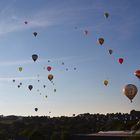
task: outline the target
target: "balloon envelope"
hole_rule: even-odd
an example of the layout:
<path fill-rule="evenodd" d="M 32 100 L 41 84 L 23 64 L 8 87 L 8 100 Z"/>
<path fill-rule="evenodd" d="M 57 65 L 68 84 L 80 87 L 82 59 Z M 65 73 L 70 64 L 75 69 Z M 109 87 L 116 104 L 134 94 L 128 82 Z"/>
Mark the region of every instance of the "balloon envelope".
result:
<path fill-rule="evenodd" d="M 50 75 L 49 73 L 48 78 L 50 81 L 53 79 L 53 75 L 51 74 Z"/>
<path fill-rule="evenodd" d="M 138 91 L 137 87 L 135 85 L 131 84 L 127 84 L 123 89 L 123 92 L 125 95 L 126 96 L 130 99 L 131 103 L 133 99 L 136 95 Z"/>
<path fill-rule="evenodd" d="M 134 72 L 134 75 L 138 78 L 140 79 L 140 70 L 138 70 Z"/>
<path fill-rule="evenodd" d="M 98 39 L 98 42 L 101 46 L 104 42 L 104 37 L 103 39 L 102 37 Z"/>
<path fill-rule="evenodd" d="M 29 90 L 32 90 L 33 86 L 31 85 L 28 86 Z"/>
<path fill-rule="evenodd" d="M 103 82 L 106 87 L 108 84 L 108 80 L 104 80 Z"/>
<path fill-rule="evenodd" d="M 23 68 L 21 67 L 19 67 L 19 71 L 21 72 Z"/>
<path fill-rule="evenodd" d="M 114 50 L 110 49 L 108 51 L 110 55 L 114 52 L 112 51 Z"/>
<path fill-rule="evenodd" d="M 38 108 L 35 108 L 36 113 L 38 110 Z"/>
<path fill-rule="evenodd" d="M 47 69 L 49 71 L 51 71 L 52 67 L 50 66 L 48 66 Z"/>
<path fill-rule="evenodd" d="M 32 57 L 32 58 L 34 62 L 38 59 L 38 55 L 37 54 L 33 54 Z"/>
<path fill-rule="evenodd" d="M 124 60 L 122 59 L 124 58 L 119 58 L 119 60 L 118 60 L 120 64 L 122 64 Z"/>
<path fill-rule="evenodd" d="M 88 30 L 86 30 L 84 32 L 86 36 L 88 34 Z"/>
<path fill-rule="evenodd" d="M 104 13 L 104 15 L 107 19 L 109 17 L 109 13 L 105 12 L 107 13 Z"/>
<path fill-rule="evenodd" d="M 36 37 L 37 36 L 37 32 L 35 32 L 32 34 Z"/>
<path fill-rule="evenodd" d="M 26 21 L 23 23 L 28 24 L 28 22 Z"/>

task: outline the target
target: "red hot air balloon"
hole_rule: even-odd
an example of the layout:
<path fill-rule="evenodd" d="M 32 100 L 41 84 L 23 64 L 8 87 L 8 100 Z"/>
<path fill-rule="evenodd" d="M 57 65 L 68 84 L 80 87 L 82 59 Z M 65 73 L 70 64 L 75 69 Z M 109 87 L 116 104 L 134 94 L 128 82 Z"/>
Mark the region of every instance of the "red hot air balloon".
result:
<path fill-rule="evenodd" d="M 51 71 L 52 67 L 50 66 L 48 66 L 47 69 L 49 71 Z"/>
<path fill-rule="evenodd" d="M 138 78 L 140 79 L 140 70 L 138 70 L 134 72 L 134 75 Z"/>
<path fill-rule="evenodd" d="M 119 58 L 119 60 L 118 60 L 120 64 L 122 64 L 124 60 L 122 59 L 124 58 Z"/>

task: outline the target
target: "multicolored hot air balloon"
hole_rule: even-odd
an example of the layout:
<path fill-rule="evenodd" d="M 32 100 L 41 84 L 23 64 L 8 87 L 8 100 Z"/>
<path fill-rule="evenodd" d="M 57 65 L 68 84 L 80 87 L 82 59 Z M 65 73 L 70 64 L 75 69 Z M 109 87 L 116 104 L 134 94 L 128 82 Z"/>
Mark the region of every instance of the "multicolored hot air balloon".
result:
<path fill-rule="evenodd" d="M 136 95 L 138 91 L 137 87 L 135 85 L 131 84 L 127 84 L 123 89 L 123 93 L 130 99 L 131 103 L 133 99 Z"/>
<path fill-rule="evenodd" d="M 100 37 L 98 40 L 98 42 L 101 46 L 104 42 L 104 38 Z"/>
<path fill-rule="evenodd" d="M 138 78 L 140 79 L 140 70 L 138 70 L 134 72 L 134 75 Z"/>

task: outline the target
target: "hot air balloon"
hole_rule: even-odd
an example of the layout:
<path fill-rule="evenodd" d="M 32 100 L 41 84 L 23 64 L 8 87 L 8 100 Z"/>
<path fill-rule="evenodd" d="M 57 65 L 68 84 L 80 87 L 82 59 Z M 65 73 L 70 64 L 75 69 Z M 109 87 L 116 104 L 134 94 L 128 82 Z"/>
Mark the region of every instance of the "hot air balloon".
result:
<path fill-rule="evenodd" d="M 62 65 L 64 65 L 64 62 L 62 62 Z"/>
<path fill-rule="evenodd" d="M 31 85 L 28 86 L 29 90 L 32 90 L 33 86 Z"/>
<path fill-rule="evenodd" d="M 84 32 L 86 36 L 88 34 L 88 30 L 86 30 Z"/>
<path fill-rule="evenodd" d="M 37 54 L 33 54 L 32 57 L 32 58 L 34 62 L 38 59 L 38 55 Z"/>
<path fill-rule="evenodd" d="M 124 58 L 119 58 L 118 61 L 121 65 L 122 64 L 124 60 L 122 59 Z"/>
<path fill-rule="evenodd" d="M 103 39 L 102 37 L 98 39 L 98 42 L 101 46 L 104 42 L 104 37 Z"/>
<path fill-rule="evenodd" d="M 50 66 L 48 66 L 47 69 L 49 71 L 51 71 L 52 67 Z"/>
<path fill-rule="evenodd" d="M 131 84 L 127 84 L 123 89 L 123 93 L 130 99 L 131 103 L 133 99 L 136 95 L 138 91 L 137 87 L 135 85 Z"/>
<path fill-rule="evenodd" d="M 76 67 L 73 69 L 76 70 Z"/>
<path fill-rule="evenodd" d="M 46 95 L 45 97 L 47 98 L 49 96 Z"/>
<path fill-rule="evenodd" d="M 140 70 L 138 70 L 134 72 L 134 75 L 138 78 L 140 79 Z"/>
<path fill-rule="evenodd" d="M 105 12 L 104 14 L 105 18 L 108 18 L 109 17 L 109 13 Z"/>
<path fill-rule="evenodd" d="M 20 85 L 18 85 L 18 88 L 20 88 Z"/>
<path fill-rule="evenodd" d="M 36 113 L 38 110 L 38 108 L 35 108 Z"/>
<path fill-rule="evenodd" d="M 37 36 L 37 32 L 35 32 L 32 34 L 36 37 Z"/>
<path fill-rule="evenodd" d="M 23 23 L 28 24 L 28 22 L 26 21 Z"/>
<path fill-rule="evenodd" d="M 19 68 L 20 73 L 23 69 L 22 67 L 19 67 Z"/>
<path fill-rule="evenodd" d="M 107 81 L 109 80 L 104 80 L 103 82 L 105 86 L 107 86 L 109 82 Z"/>
<path fill-rule="evenodd" d="M 13 81 L 14 82 L 15 82 L 14 78 Z"/>
<path fill-rule="evenodd" d="M 56 92 L 56 89 L 54 89 L 54 92 Z"/>
<path fill-rule="evenodd" d="M 43 85 L 44 88 L 46 88 L 46 85 Z"/>
<path fill-rule="evenodd" d="M 40 80 L 37 81 L 40 82 Z"/>
<path fill-rule="evenodd" d="M 68 71 L 68 68 L 66 68 L 66 71 Z"/>
<path fill-rule="evenodd" d="M 50 62 L 50 60 L 47 61 Z"/>
<path fill-rule="evenodd" d="M 20 84 L 21 85 L 22 85 L 21 81 Z"/>
<path fill-rule="evenodd" d="M 114 50 L 110 49 L 108 51 L 110 55 L 114 52 L 112 51 Z"/>
<path fill-rule="evenodd" d="M 51 74 L 50 75 L 49 73 L 48 78 L 50 81 L 53 79 L 53 75 Z"/>

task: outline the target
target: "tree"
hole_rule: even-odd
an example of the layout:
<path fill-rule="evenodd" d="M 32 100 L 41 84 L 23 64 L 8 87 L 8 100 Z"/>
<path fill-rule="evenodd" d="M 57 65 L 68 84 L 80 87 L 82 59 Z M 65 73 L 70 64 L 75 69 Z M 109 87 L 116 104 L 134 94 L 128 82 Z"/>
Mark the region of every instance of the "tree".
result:
<path fill-rule="evenodd" d="M 39 131 L 35 131 L 30 137 L 29 140 L 45 140 L 44 134 L 43 136 Z"/>

